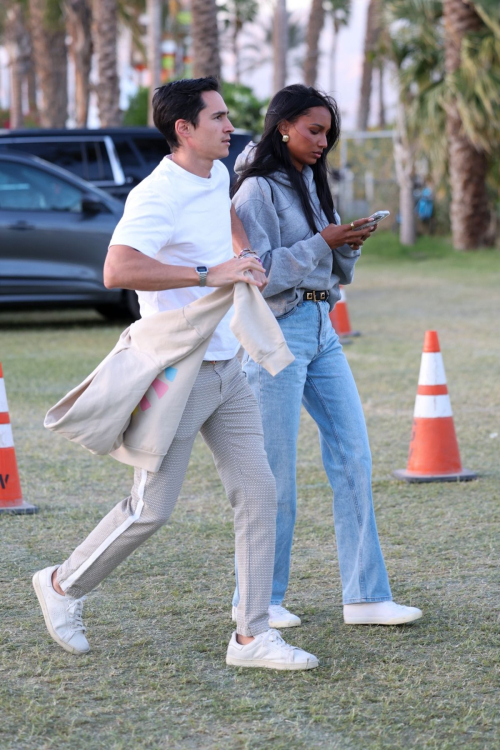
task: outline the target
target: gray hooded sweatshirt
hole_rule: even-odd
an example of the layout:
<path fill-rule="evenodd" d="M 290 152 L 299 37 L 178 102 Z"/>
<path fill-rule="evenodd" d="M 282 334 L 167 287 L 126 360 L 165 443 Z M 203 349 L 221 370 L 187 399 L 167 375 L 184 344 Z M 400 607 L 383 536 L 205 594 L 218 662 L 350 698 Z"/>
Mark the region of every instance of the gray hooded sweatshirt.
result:
<path fill-rule="evenodd" d="M 278 171 L 267 177 L 253 177 L 246 179 L 233 198 L 235 209 L 244 226 L 252 247 L 259 254 L 268 277 L 268 284 L 263 293 L 274 315 L 279 318 L 292 310 L 302 301 L 304 290 L 329 290 L 330 310 L 340 298 L 339 284 L 346 285 L 352 282 L 355 264 L 361 253 L 350 248 L 347 244 L 332 250 L 320 234 L 312 232 L 303 211 L 299 196 L 293 188 L 285 172 Z M 329 223 L 320 206 L 312 169 L 307 165 L 302 171 L 316 216 L 316 224 L 322 231 Z M 255 144 L 250 143 L 236 161 L 235 170 L 240 175 L 251 159 Z M 335 222 L 340 224 L 340 216 L 335 211 Z"/>

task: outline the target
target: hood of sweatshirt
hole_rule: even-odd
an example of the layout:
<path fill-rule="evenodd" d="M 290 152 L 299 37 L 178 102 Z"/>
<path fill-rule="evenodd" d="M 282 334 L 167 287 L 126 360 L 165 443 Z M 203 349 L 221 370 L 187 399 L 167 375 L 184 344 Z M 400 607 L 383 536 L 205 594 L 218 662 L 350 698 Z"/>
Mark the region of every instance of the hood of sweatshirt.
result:
<path fill-rule="evenodd" d="M 234 170 L 236 174 L 241 175 L 248 165 L 253 161 L 254 153 L 257 143 L 250 141 L 246 146 L 244 150 L 239 154 L 235 161 Z"/>
<path fill-rule="evenodd" d="M 234 171 L 240 176 L 253 160 L 257 143 L 250 141 L 245 148 L 237 158 L 235 162 Z M 289 177 L 284 170 L 278 170 L 268 177 L 278 183 L 290 189 L 294 189 L 292 185 Z M 314 182 L 314 174 L 310 166 L 305 166 L 302 171 L 302 176 L 310 190 Z"/>

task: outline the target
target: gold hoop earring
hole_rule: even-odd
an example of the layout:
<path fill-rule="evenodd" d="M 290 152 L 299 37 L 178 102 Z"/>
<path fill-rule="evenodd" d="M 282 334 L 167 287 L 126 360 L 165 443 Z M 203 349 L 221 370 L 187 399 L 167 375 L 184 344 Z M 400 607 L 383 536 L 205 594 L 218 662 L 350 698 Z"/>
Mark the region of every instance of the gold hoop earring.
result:
<path fill-rule="evenodd" d="M 282 142 L 287 143 L 288 143 L 289 139 L 289 135 L 285 134 L 283 135 L 282 136 Z"/>

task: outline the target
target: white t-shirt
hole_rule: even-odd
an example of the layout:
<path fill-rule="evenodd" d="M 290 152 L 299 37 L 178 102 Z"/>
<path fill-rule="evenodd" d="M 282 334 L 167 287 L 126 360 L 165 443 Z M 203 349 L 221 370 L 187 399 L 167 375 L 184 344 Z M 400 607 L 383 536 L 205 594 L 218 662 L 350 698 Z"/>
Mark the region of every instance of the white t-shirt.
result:
<path fill-rule="evenodd" d="M 200 177 L 189 172 L 165 157 L 154 171 L 129 193 L 125 206 L 124 213 L 113 234 L 109 245 L 127 245 L 162 263 L 193 267 L 204 265 L 209 268 L 233 258 L 230 215 L 229 176 L 227 168 L 219 161 L 215 161 L 209 178 Z M 212 288 L 195 286 L 161 291 L 138 291 L 141 316 L 146 317 L 155 313 L 180 308 L 211 292 Z M 240 344 L 230 329 L 232 307 L 215 330 L 204 360 L 226 360 L 235 356 Z"/>

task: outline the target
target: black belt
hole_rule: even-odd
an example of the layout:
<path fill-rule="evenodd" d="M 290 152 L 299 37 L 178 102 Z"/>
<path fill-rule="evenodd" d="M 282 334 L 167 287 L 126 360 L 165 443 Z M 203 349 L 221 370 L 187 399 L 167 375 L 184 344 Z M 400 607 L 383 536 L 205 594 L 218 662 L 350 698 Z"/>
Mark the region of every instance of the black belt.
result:
<path fill-rule="evenodd" d="M 312 301 L 316 302 L 323 301 L 327 301 L 329 298 L 329 291 L 310 291 L 308 290 L 303 292 L 303 300 L 308 301 Z"/>

